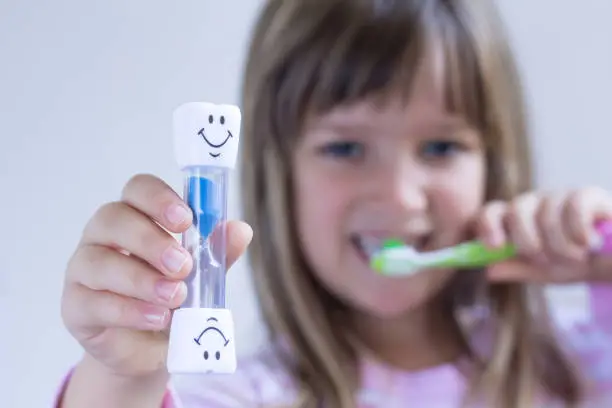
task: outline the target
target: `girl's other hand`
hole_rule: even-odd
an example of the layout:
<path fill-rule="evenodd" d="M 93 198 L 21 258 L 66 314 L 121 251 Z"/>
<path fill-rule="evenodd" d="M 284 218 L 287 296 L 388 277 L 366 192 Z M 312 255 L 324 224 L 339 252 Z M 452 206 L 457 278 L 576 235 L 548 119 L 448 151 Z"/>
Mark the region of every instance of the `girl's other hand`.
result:
<path fill-rule="evenodd" d="M 511 281 L 528 280 L 546 283 L 560 283 L 612 279 L 612 255 L 599 255 L 592 253 L 592 244 L 597 235 L 596 223 L 605 220 L 612 220 L 612 194 L 600 188 L 587 188 L 565 193 L 550 194 L 538 192 L 527 193 L 508 203 L 502 202 L 494 202 L 487 204 L 477 220 L 477 237 L 494 248 L 508 242 L 516 245 L 519 256 L 515 259 L 497 264 L 488 268 L 488 275 L 494 281 Z"/>

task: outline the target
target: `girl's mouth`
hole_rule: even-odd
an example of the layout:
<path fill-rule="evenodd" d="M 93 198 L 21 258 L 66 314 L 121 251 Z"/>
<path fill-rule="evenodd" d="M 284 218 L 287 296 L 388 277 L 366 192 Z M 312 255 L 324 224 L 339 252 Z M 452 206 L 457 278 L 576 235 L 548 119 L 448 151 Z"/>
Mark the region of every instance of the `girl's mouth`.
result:
<path fill-rule="evenodd" d="M 431 239 L 431 235 L 425 235 L 418 238 L 406 239 L 400 239 L 393 237 L 383 237 L 378 235 L 360 234 L 352 234 L 350 237 L 351 244 L 361 259 L 368 264 L 373 255 L 382 248 L 385 242 L 390 239 L 398 240 L 413 248 L 417 251 L 423 251 L 428 249 Z"/>

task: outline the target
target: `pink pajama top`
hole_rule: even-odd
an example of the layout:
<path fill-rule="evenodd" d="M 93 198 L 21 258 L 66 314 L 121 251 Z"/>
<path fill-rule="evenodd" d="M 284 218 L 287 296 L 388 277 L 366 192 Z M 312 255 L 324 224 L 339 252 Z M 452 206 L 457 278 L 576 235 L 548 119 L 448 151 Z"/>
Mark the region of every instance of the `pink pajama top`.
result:
<path fill-rule="evenodd" d="M 162 408 L 244 408 L 289 406 L 295 399 L 296 392 L 289 378 L 268 351 L 240 361 L 237 373 L 233 375 L 182 376 L 172 378 Z M 359 408 L 383 407 L 388 408 L 401 407 L 458 408 L 467 387 L 467 380 L 454 364 L 443 365 L 417 372 L 404 372 L 387 366 L 368 357 L 363 359 L 361 366 L 362 376 L 361 387 L 357 396 Z M 583 375 L 594 388 L 581 408 L 603 408 L 612 407 L 612 285 L 589 286 L 590 296 L 589 318 L 561 329 L 561 338 L 579 360 L 583 371 Z M 54 407 L 59 408 L 62 393 L 70 376 L 68 375 L 59 390 Z M 553 408 L 560 405 L 547 401 L 537 408 Z"/>

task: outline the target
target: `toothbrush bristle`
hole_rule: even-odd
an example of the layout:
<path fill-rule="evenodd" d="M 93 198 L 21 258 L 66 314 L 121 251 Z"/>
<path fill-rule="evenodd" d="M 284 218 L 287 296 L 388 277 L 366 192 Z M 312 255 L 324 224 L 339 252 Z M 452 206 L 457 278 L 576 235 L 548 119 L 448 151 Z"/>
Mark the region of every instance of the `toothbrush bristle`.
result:
<path fill-rule="evenodd" d="M 400 241 L 402 240 L 394 239 L 389 239 L 383 242 L 382 249 L 387 249 L 396 248 L 400 247 L 405 246 L 404 242 Z"/>
<path fill-rule="evenodd" d="M 372 258 L 375 254 L 379 252 L 380 248 L 380 242 L 379 240 L 366 237 L 360 237 L 358 240 L 358 244 L 361 248 L 367 257 Z"/>
<path fill-rule="evenodd" d="M 371 260 L 371 266 L 373 270 L 382 274 L 384 274 L 384 266 L 385 262 L 382 256 L 374 256 Z"/>

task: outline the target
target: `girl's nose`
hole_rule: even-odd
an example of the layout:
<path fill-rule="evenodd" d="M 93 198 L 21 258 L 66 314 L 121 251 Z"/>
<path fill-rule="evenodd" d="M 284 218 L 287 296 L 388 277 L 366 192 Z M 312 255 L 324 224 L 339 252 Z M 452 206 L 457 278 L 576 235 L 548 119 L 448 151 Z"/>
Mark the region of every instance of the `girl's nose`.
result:
<path fill-rule="evenodd" d="M 426 172 L 415 163 L 405 160 L 394 163 L 388 163 L 384 166 L 385 170 L 381 173 L 381 177 L 375 183 L 375 187 L 378 200 L 395 210 L 405 213 L 421 213 L 427 210 L 428 204 L 426 189 Z"/>

